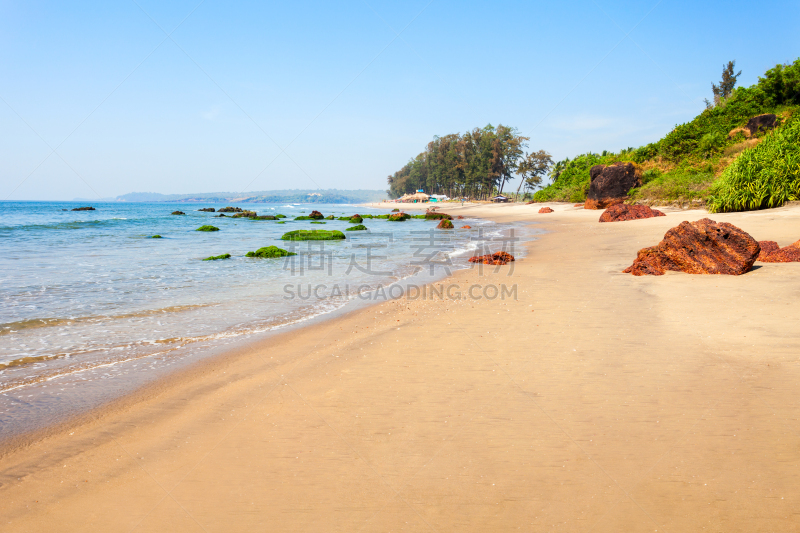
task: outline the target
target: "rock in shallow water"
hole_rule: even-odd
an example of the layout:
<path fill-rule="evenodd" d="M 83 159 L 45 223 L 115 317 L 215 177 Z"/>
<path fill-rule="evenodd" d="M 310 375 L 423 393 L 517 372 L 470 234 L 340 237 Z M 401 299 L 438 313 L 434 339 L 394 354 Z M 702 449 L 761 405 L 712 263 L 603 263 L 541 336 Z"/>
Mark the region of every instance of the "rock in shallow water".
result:
<path fill-rule="evenodd" d="M 493 253 L 481 256 L 473 256 L 468 261 L 472 263 L 478 263 L 492 265 L 506 265 L 510 262 L 516 261 L 514 257 L 515 256 L 503 251 Z"/>
<path fill-rule="evenodd" d="M 610 207 L 604 211 L 599 220 L 601 222 L 608 222 L 625 221 L 665 216 L 663 212 L 652 209 L 648 206 L 642 205 L 636 205 L 618 204 Z"/>
<path fill-rule="evenodd" d="M 677 271 L 694 274 L 716 274 L 739 275 L 746 273 L 751 269 L 760 251 L 759 243 L 748 234 L 736 226 L 725 222 L 719 223 L 706 218 L 694 222 L 683 222 L 678 226 L 667 231 L 662 241 L 656 246 L 640 250 L 633 264 L 622 272 L 638 275 L 662 275 L 668 270 Z"/>

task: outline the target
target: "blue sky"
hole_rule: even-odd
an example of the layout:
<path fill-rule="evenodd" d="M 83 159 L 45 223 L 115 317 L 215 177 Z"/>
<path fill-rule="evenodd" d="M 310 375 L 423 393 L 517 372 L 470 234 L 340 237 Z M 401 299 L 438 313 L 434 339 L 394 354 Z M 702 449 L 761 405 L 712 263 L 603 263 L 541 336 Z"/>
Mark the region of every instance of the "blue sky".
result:
<path fill-rule="evenodd" d="M 386 188 L 386 177 L 419 152 L 432 137 L 498 123 L 514 126 L 531 139 L 529 148 L 549 150 L 556 158 L 646 144 L 699 113 L 725 62 L 736 59 L 742 85 L 752 85 L 767 68 L 799 57 L 796 28 L 800 26 L 800 10 L 795 2 L 626 2 L 603 0 L 564 2 L 481 2 L 441 0 L 320 2 L 222 2 L 216 1 L 0 2 L 0 199 L 57 200 L 114 196 L 134 191 L 176 193 L 307 188 Z"/>

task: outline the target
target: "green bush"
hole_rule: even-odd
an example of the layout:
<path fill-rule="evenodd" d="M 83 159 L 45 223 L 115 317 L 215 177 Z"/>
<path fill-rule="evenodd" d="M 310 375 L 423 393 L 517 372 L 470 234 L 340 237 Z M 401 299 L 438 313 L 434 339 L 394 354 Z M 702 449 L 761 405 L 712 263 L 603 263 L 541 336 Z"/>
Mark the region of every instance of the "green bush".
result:
<path fill-rule="evenodd" d="M 219 228 L 216 227 L 211 225 L 204 225 L 196 229 L 196 231 L 210 232 L 219 231 Z"/>
<path fill-rule="evenodd" d="M 223 255 L 215 256 L 211 256 L 202 260 L 206 261 L 218 260 L 227 259 L 231 257 L 231 255 L 229 254 L 221 254 Z"/>
<path fill-rule="evenodd" d="M 333 230 L 334 231 L 324 230 L 296 230 L 286 233 L 280 238 L 283 240 L 297 241 L 308 240 L 339 240 L 347 238 L 341 231 Z"/>
<path fill-rule="evenodd" d="M 766 136 L 760 144 L 743 152 L 734 162 L 725 169 L 720 179 L 714 187 L 707 203 L 710 212 L 723 212 L 751 210 L 781 206 L 786 202 L 800 199 L 800 118 L 795 118 L 777 131 Z"/>
<path fill-rule="evenodd" d="M 680 200 L 689 200 L 703 198 L 707 196 L 709 188 L 715 179 L 713 173 L 700 171 L 694 168 L 687 168 L 674 170 L 664 173 L 656 169 L 646 171 L 642 177 L 643 185 L 631 191 L 629 196 L 634 200 L 661 200 L 669 202 Z"/>
<path fill-rule="evenodd" d="M 253 251 L 247 252 L 246 257 L 269 258 L 273 258 L 298 255 L 296 253 L 292 252 L 279 248 L 275 246 L 270 246 L 266 247 L 262 247 L 254 252 Z"/>

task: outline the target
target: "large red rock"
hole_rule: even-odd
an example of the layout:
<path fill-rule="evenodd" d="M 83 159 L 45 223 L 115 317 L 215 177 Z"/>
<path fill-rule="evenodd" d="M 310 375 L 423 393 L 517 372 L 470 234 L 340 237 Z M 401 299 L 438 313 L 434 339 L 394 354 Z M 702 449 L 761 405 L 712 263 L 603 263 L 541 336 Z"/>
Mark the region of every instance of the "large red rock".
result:
<path fill-rule="evenodd" d="M 677 271 L 694 274 L 717 274 L 740 275 L 750 271 L 760 251 L 759 243 L 748 234 L 736 226 L 723 222 L 719 223 L 705 218 L 695 222 L 683 222 L 678 226 L 667 231 L 662 241 L 656 246 L 640 250 L 633 264 L 622 272 L 638 275 L 662 275 L 668 270 Z"/>
<path fill-rule="evenodd" d="M 776 241 L 758 241 L 761 249 L 757 261 L 774 263 L 793 262 L 800 262 L 800 240 L 781 249 Z"/>
<path fill-rule="evenodd" d="M 584 207 L 587 209 L 605 209 L 611 206 L 624 202 L 631 188 L 642 186 L 641 173 L 634 164 L 621 162 L 610 165 L 595 165 L 590 170 L 591 183 Z"/>
<path fill-rule="evenodd" d="M 516 261 L 512 254 L 502 251 L 480 256 L 474 256 L 469 259 L 469 262 L 474 263 L 479 263 L 491 265 L 506 265 L 510 262 Z"/>
<path fill-rule="evenodd" d="M 555 211 L 549 207 L 542 207 L 538 212 L 538 213 L 543 214 L 551 213 Z"/>
<path fill-rule="evenodd" d="M 644 205 L 639 205 L 617 204 L 606 209 L 602 214 L 599 220 L 601 222 L 608 222 L 625 221 L 665 216 L 663 212 L 656 210 Z"/>

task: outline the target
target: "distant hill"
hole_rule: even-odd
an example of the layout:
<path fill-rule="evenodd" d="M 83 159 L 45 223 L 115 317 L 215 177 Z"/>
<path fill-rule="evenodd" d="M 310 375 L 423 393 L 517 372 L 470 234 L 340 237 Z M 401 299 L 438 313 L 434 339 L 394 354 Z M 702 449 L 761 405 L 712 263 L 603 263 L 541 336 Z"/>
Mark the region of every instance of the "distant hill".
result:
<path fill-rule="evenodd" d="M 378 190 L 347 190 L 329 189 L 327 190 L 286 190 L 258 191 L 247 193 L 217 192 L 213 193 L 175 194 L 168 195 L 150 192 L 134 192 L 119 196 L 113 199 L 114 201 L 129 202 L 188 202 L 221 203 L 233 202 L 240 203 L 278 203 L 282 202 L 305 203 L 361 203 L 379 201 L 387 198 L 386 192 Z"/>

